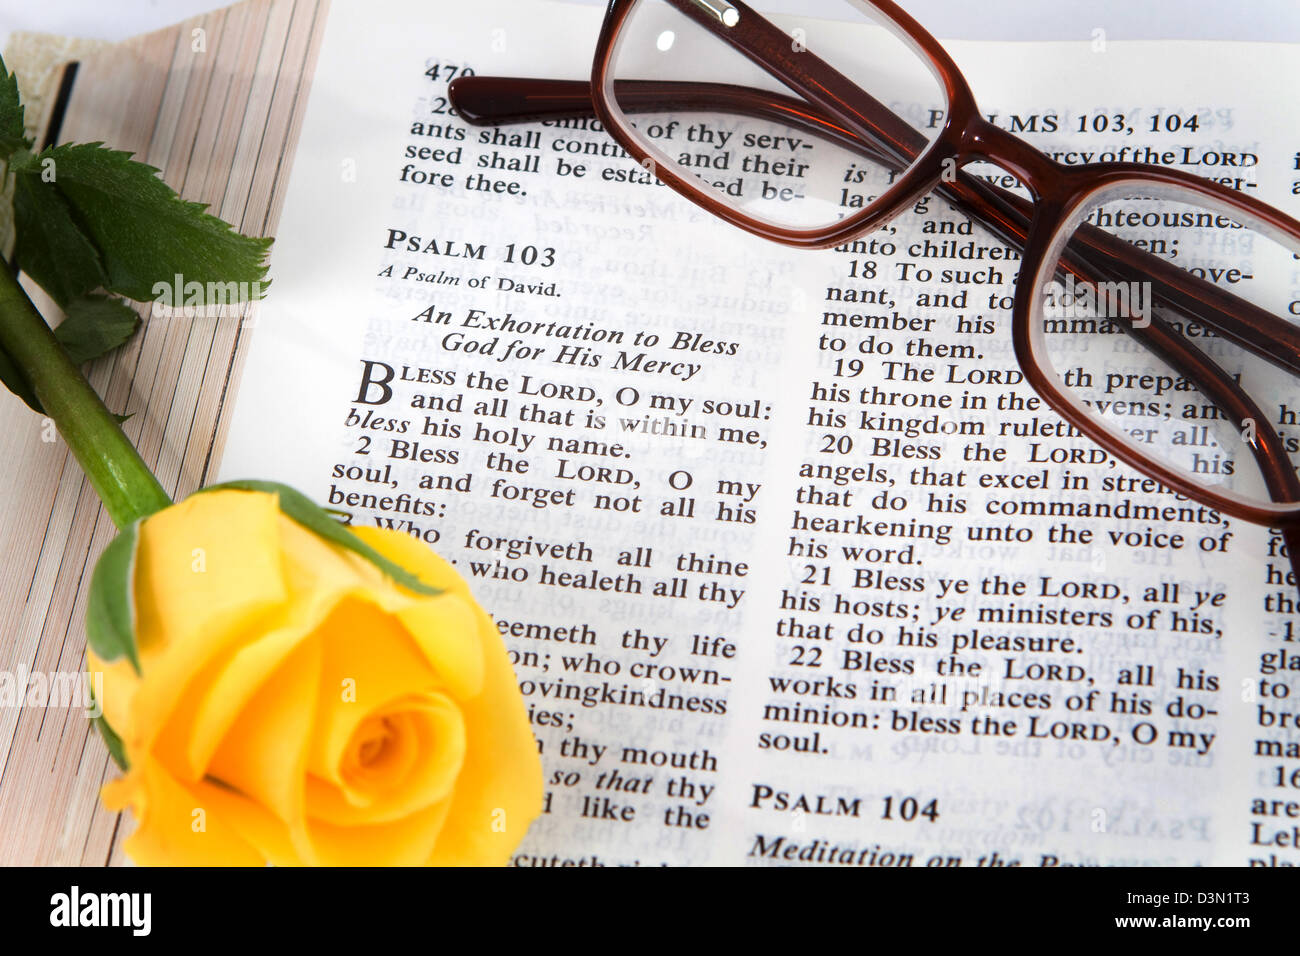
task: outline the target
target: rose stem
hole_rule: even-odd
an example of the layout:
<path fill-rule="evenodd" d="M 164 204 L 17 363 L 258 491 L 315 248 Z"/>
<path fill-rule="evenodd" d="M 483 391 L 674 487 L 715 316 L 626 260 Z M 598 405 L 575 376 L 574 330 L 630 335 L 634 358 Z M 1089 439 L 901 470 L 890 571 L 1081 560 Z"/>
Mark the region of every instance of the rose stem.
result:
<path fill-rule="evenodd" d="M 14 361 L 31 384 L 34 393 L 79 462 L 115 524 L 121 529 L 173 503 L 114 418 L 64 351 L 9 267 L 0 263 L 0 346 Z"/>

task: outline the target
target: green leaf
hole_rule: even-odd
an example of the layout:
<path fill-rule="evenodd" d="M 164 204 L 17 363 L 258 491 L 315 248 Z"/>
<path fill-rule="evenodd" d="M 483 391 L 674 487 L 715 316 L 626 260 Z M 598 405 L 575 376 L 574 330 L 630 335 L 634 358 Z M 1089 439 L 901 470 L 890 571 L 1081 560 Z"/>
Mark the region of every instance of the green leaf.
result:
<path fill-rule="evenodd" d="M 17 237 L 16 248 L 18 265 L 58 303 L 64 307 L 75 299 L 104 285 L 108 280 L 98 252 L 74 220 L 72 210 L 53 183 L 43 181 L 39 165 L 34 168 L 25 164 L 16 169 L 14 212 Z"/>
<path fill-rule="evenodd" d="M 99 716 L 91 718 L 104 741 L 110 755 L 119 768 L 125 771 L 129 768 L 123 741 L 106 719 L 101 712 Z M 92 686 L 88 683 L 88 690 L 91 701 L 92 709 L 96 709 L 96 700 Z"/>
<path fill-rule="evenodd" d="M 120 737 L 108 723 L 104 716 L 94 718 L 94 723 L 103 738 L 110 755 L 119 768 L 125 771 L 128 767 L 124 744 Z"/>
<path fill-rule="evenodd" d="M 63 145 L 44 150 L 23 167 L 32 175 L 48 160 L 53 160 L 54 179 L 59 192 L 71 207 L 77 224 L 98 250 L 107 278 L 104 288 L 137 301 L 149 301 L 158 297 L 157 285 L 172 286 L 178 274 L 186 285 L 197 282 L 207 290 L 210 282 L 235 291 L 231 284 L 262 283 L 266 273 L 265 258 L 272 240 L 244 237 L 219 218 L 205 213 L 206 205 L 182 200 L 158 177 L 156 168 L 132 160 L 130 154 L 94 144 Z M 172 303 L 216 305 L 205 295 L 203 303 Z"/>
<path fill-rule="evenodd" d="M 18 150 L 27 148 L 31 143 L 25 136 L 25 123 L 24 110 L 20 100 L 16 76 L 9 72 L 2 58 L 0 58 L 0 159 L 6 159 Z"/>
<path fill-rule="evenodd" d="M 20 370 L 9 354 L 0 348 L 0 381 L 14 394 L 38 414 L 44 416 L 45 412 L 26 377 Z"/>
<path fill-rule="evenodd" d="M 141 321 L 137 313 L 119 299 L 96 295 L 76 299 L 67 306 L 65 319 L 55 330 L 55 335 L 74 364 L 80 365 L 97 358 L 123 345 L 135 332 Z"/>
<path fill-rule="evenodd" d="M 104 551 L 92 575 L 86 613 L 87 644 L 102 661 L 110 662 L 126 655 L 139 675 L 140 665 L 135 634 L 135 609 L 133 583 L 138 541 L 138 522 L 123 530 Z"/>
<path fill-rule="evenodd" d="M 202 489 L 199 493 L 220 490 L 240 490 L 278 494 L 281 512 L 303 527 L 329 542 L 354 552 L 373 564 L 400 585 L 414 592 L 431 596 L 443 593 L 443 589 L 427 586 L 415 575 L 386 558 L 359 538 L 322 508 L 298 491 L 286 485 L 271 482 L 248 480 L 228 482 Z"/>

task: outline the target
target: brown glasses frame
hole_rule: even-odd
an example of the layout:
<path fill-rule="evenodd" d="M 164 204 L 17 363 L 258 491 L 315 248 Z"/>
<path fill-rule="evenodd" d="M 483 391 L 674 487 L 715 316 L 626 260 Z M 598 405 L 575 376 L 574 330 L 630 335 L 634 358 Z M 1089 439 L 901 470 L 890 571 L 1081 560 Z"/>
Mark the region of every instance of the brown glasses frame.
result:
<path fill-rule="evenodd" d="M 1273 207 L 1220 184 L 1166 167 L 1132 163 L 1063 165 L 983 117 L 960 70 L 936 39 L 891 0 L 857 0 L 893 24 L 900 37 L 931 64 L 948 97 L 946 123 L 930 141 L 864 90 L 803 47 L 797 50 L 786 33 L 739 0 L 722 5 L 737 10 L 737 22 L 726 27 L 707 0 L 610 0 L 600 33 L 590 82 L 468 76 L 454 80 L 449 91 L 456 110 L 468 122 L 481 125 L 596 116 L 622 148 L 680 194 L 720 218 L 763 238 L 804 249 L 834 247 L 883 226 L 925 194 L 935 191 L 1023 254 L 1012 314 L 1014 352 L 1028 381 L 1055 411 L 1110 454 L 1182 494 L 1236 518 L 1283 530 L 1295 577 L 1300 584 L 1300 478 L 1270 420 L 1236 381 L 1158 312 L 1145 329 L 1132 322 L 1124 328 L 1207 394 L 1244 435 L 1275 504 L 1266 507 L 1219 493 L 1142 454 L 1074 404 L 1054 371 L 1042 367 L 1035 353 L 1033 324 L 1039 304 L 1036 291 L 1062 267 L 1089 281 L 1118 278 L 1151 281 L 1157 305 L 1195 321 L 1278 367 L 1300 376 L 1300 328 L 1104 231 L 1085 226 L 1076 230 L 1084 248 L 1050 260 L 1054 240 L 1079 208 L 1099 193 L 1123 184 L 1156 184 L 1177 189 L 1211 205 L 1242 213 L 1300 248 L 1300 222 Z M 866 209 L 821 229 L 789 230 L 752 216 L 721 200 L 697 180 L 657 161 L 622 115 L 668 108 L 726 110 L 802 128 L 876 159 L 901 173 L 887 192 Z M 638 2 L 666 2 L 777 78 L 798 96 L 724 84 L 615 80 L 611 69 L 621 30 Z M 960 168 L 974 161 L 991 162 L 1014 174 L 1030 193 L 1030 200 L 975 179 Z"/>

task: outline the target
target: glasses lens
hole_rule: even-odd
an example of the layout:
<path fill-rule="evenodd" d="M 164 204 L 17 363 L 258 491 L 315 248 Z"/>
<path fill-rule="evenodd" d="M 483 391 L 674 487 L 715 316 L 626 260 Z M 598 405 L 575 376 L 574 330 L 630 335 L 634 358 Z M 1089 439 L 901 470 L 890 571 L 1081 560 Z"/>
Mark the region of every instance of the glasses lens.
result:
<path fill-rule="evenodd" d="M 1173 186 L 1124 183 L 1097 194 L 1071 217 L 1071 224 L 1057 236 L 1048 265 L 1039 275 L 1040 315 L 1031 338 L 1039 364 L 1056 373 L 1067 399 L 1136 452 L 1202 488 L 1260 507 L 1299 499 L 1294 486 L 1300 426 L 1300 243 L 1239 209 Z"/>
<path fill-rule="evenodd" d="M 669 167 L 708 196 L 764 223 L 791 230 L 815 230 L 877 206 L 890 185 L 923 154 L 944 125 L 946 92 L 928 58 L 868 3 L 841 1 L 846 22 L 784 17 L 772 18 L 773 26 L 723 0 L 638 0 L 618 34 L 604 93 L 618 123 L 662 166 Z M 886 143 L 870 141 L 804 99 L 797 89 L 755 64 L 740 48 L 765 46 L 787 62 L 790 74 L 805 76 L 813 86 L 834 88 L 836 74 L 860 88 L 854 104 L 887 131 Z"/>

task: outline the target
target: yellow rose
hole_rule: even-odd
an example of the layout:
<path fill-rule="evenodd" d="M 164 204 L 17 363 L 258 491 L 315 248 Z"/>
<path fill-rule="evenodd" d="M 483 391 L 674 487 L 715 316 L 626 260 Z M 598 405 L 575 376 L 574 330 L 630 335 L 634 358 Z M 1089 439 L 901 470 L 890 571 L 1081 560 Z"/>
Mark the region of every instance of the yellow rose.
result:
<path fill-rule="evenodd" d="M 331 865 L 503 864 L 542 808 L 542 774 L 537 748 L 500 635 L 458 574 L 420 541 L 392 530 L 356 529 L 363 542 L 443 593 L 430 597 L 400 587 L 363 557 L 325 540 L 282 514 L 276 494 L 219 490 L 200 494 L 150 517 L 140 527 L 133 581 L 140 671 L 125 657 L 106 663 L 90 653 L 90 668 L 103 673 L 103 716 L 123 742 L 128 774 L 103 788 L 106 806 L 132 809 L 138 826 L 124 848 L 140 864 Z"/>

